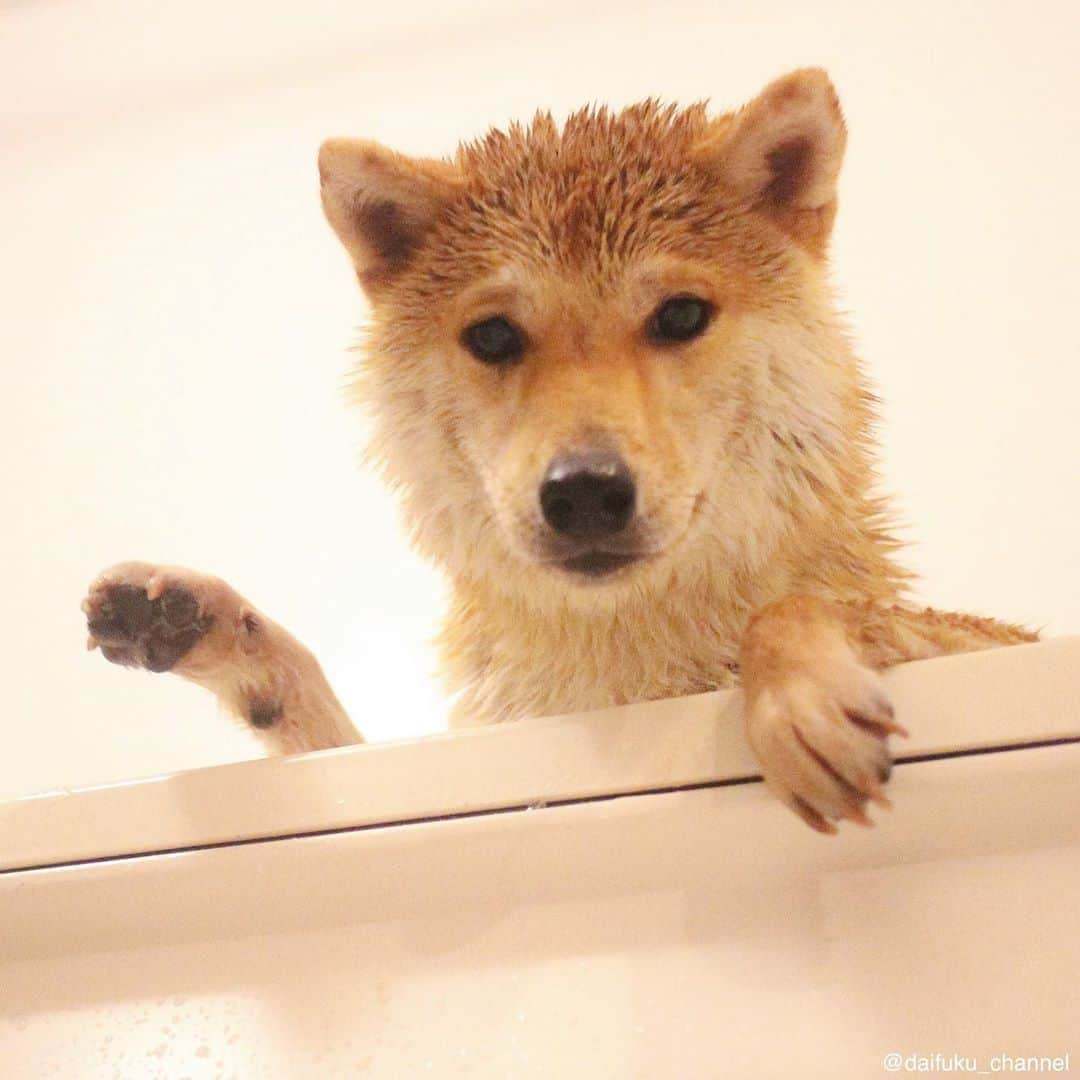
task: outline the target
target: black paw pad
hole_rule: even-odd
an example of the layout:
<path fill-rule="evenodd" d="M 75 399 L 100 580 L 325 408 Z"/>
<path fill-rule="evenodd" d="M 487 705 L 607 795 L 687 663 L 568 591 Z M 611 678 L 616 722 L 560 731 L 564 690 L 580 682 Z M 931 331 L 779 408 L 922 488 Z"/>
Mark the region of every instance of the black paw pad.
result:
<path fill-rule="evenodd" d="M 107 660 L 127 666 L 139 666 L 155 672 L 168 671 L 208 632 L 214 621 L 212 616 L 200 614 L 198 601 L 192 594 L 181 588 L 169 588 L 156 600 L 150 600 L 142 587 L 120 584 L 106 587 L 91 598 L 87 629 L 98 643 Z"/>

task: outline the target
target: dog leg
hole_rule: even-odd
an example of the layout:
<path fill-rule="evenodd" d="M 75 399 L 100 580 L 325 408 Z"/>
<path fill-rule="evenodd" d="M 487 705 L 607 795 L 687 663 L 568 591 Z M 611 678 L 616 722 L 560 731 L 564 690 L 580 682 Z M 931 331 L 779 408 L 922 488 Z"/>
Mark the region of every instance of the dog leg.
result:
<path fill-rule="evenodd" d="M 221 579 L 186 569 L 128 561 L 107 569 L 94 581 L 82 606 L 88 621 L 89 647 L 99 647 L 110 662 L 157 672 L 170 671 L 212 691 L 230 712 L 246 721 L 270 750 L 286 754 L 355 744 L 363 741 L 330 687 L 315 657 L 285 630 L 264 616 Z"/>
<path fill-rule="evenodd" d="M 898 662 L 1037 640 L 1037 635 L 1014 626 L 976 617 L 867 604 L 834 603 L 795 594 L 762 609 L 749 622 L 740 650 L 740 667 L 745 694 L 748 737 L 760 761 L 764 779 L 780 798 L 817 831 L 833 833 L 838 818 L 869 826 L 866 802 L 889 806 L 883 788 L 892 770 L 887 736 L 908 734 L 898 722 L 877 671 Z"/>

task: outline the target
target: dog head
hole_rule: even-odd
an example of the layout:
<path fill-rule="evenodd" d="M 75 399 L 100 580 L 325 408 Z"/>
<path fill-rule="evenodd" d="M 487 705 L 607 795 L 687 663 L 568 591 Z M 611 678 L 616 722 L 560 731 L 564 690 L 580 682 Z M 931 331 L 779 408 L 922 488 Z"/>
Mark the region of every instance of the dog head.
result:
<path fill-rule="evenodd" d="M 824 255 L 834 216 L 846 128 L 827 75 L 811 68 L 781 78 L 740 111 L 711 118 L 702 105 L 679 111 L 648 102 L 614 114 L 602 109 L 578 112 L 560 129 L 548 115 L 462 146 L 451 161 L 409 158 L 364 141 L 331 139 L 319 151 L 322 198 L 327 217 L 350 255 L 373 312 L 356 385 L 374 420 L 373 451 L 404 498 L 406 519 L 420 547 L 456 576 L 566 595 L 642 586 L 659 567 L 693 563 L 705 549 L 747 568 L 792 524 L 791 505 L 815 502 L 833 467 L 829 460 L 853 377 L 824 287 Z"/>

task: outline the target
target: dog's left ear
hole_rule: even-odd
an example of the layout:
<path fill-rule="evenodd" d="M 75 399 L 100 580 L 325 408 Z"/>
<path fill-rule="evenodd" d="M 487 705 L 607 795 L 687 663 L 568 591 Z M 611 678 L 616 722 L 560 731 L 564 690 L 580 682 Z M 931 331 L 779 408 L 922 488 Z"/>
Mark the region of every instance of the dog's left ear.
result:
<path fill-rule="evenodd" d="M 836 186 L 846 142 L 846 130 L 837 95 L 825 71 L 810 68 L 794 71 L 770 84 L 764 91 L 735 114 L 716 119 L 694 151 L 699 161 L 716 174 L 722 185 L 742 204 L 764 213 L 815 254 L 823 255 L 836 212 Z"/>
<path fill-rule="evenodd" d="M 337 138 L 322 143 L 318 158 L 322 203 L 328 220 L 352 258 L 362 287 L 373 300 L 410 263 L 436 222 L 460 192 L 465 181 L 452 165 L 438 160 L 406 157 L 371 141 Z"/>

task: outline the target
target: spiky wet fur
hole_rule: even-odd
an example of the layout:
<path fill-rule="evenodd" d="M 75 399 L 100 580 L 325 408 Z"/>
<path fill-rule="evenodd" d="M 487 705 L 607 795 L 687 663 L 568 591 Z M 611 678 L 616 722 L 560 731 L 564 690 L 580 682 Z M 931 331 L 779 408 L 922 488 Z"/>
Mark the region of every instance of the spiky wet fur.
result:
<path fill-rule="evenodd" d="M 372 304 L 352 391 L 373 425 L 370 454 L 400 498 L 405 524 L 416 547 L 447 573 L 453 597 L 440 639 L 442 668 L 458 724 L 502 721 L 745 685 L 748 733 L 770 787 L 813 828 L 830 832 L 837 817 L 868 823 L 863 804 L 885 801 L 889 734 L 902 732 L 874 671 L 900 661 L 1035 639 L 1028 631 L 996 621 L 910 608 L 886 506 L 874 488 L 874 400 L 829 289 L 826 257 L 847 130 L 826 74 L 811 68 L 779 79 L 740 111 L 711 118 L 702 104 L 681 111 L 650 101 L 616 112 L 599 107 L 575 113 L 560 127 L 548 114 L 463 146 L 447 161 L 408 158 L 367 142 L 330 139 L 319 152 L 323 205 Z M 649 557 L 598 583 L 557 566 L 536 493 L 552 455 L 594 444 L 615 448 L 637 479 L 636 545 Z M 277 748 L 295 749 L 297 732 L 311 732 L 308 749 L 348 741 L 347 723 L 331 692 L 268 701 L 258 686 L 247 694 L 275 722 L 259 734 Z M 704 335 L 662 348 L 644 330 L 663 298 L 682 293 L 703 297 L 716 313 Z M 498 314 L 521 325 L 528 345 L 517 364 L 480 363 L 463 345 L 463 328 Z M 245 637 L 249 666 L 276 687 L 282 671 L 321 681 L 317 664 L 296 665 L 300 646 L 281 634 Z M 222 635 L 210 635 L 177 670 L 229 700 L 234 661 Z M 223 612 L 250 611 L 245 601 L 185 578 L 190 593 L 214 598 Z"/>
<path fill-rule="evenodd" d="M 448 689 L 462 693 L 455 714 L 460 722 L 494 721 L 697 692 L 735 683 L 740 637 L 751 612 L 788 593 L 804 592 L 887 607 L 900 601 L 908 575 L 896 564 L 887 511 L 874 490 L 873 398 L 830 294 L 825 263 L 769 221 L 716 198 L 716 179 L 690 157 L 711 128 L 702 106 L 682 111 L 647 101 L 618 113 L 593 108 L 572 115 L 561 131 L 546 113 L 527 126 L 494 133 L 459 150 L 455 165 L 469 179 L 459 205 L 437 226 L 423 252 L 377 301 L 354 384 L 354 397 L 367 408 L 374 425 L 371 454 L 401 497 L 406 525 L 417 547 L 449 573 L 454 599 L 439 643 Z M 634 261 L 667 256 L 720 265 L 731 299 L 720 317 L 738 317 L 741 349 L 729 348 L 717 361 L 731 368 L 698 389 L 700 407 L 722 438 L 704 500 L 688 536 L 654 565 L 634 573 L 624 585 L 584 588 L 523 562 L 504 542 L 468 444 L 471 421 L 457 368 L 444 358 L 454 339 L 434 316 L 457 290 L 513 261 L 527 274 L 572 276 L 603 301 Z M 500 379 L 476 364 L 476 378 Z M 754 308 L 729 314 L 739 302 Z"/>

